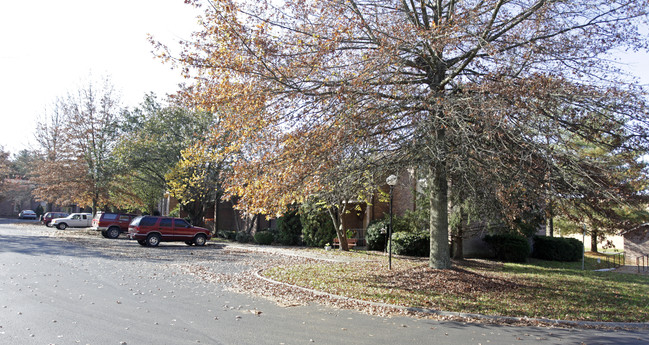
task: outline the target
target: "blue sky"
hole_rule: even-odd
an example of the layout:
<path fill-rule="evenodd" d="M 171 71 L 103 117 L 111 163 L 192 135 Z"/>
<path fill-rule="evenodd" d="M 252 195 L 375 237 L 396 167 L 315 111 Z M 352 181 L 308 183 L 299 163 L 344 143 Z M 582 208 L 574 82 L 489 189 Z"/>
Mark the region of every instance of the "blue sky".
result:
<path fill-rule="evenodd" d="M 0 6 L 0 121 L 1 126 L 0 145 L 14 154 L 25 148 L 34 148 L 34 130 L 39 117 L 53 104 L 55 100 L 86 85 L 90 75 L 96 78 L 110 76 L 115 87 L 121 94 L 122 105 L 135 107 L 147 92 L 153 91 L 161 96 L 175 91 L 178 83 L 183 81 L 178 72 L 153 57 L 151 45 L 147 41 L 147 33 L 151 34 L 159 40 L 170 44 L 189 37 L 198 27 L 196 17 L 200 12 L 179 0 L 124 0 L 102 1 L 74 0 L 31 0 L 27 1 L 1 1 Z M 645 84 L 649 84 L 649 52 L 635 54 L 623 53 L 618 56 L 629 64 L 627 68 Z"/>

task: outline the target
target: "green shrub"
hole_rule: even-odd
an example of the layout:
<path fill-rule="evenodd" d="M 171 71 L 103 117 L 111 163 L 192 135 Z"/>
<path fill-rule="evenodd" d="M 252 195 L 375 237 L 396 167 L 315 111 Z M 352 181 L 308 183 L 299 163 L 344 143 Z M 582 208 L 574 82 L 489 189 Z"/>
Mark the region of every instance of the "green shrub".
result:
<path fill-rule="evenodd" d="M 393 233 L 402 232 L 407 232 L 416 233 L 428 230 L 429 225 L 428 220 L 422 217 L 422 212 L 416 211 L 407 210 L 403 216 L 399 216 L 393 215 L 393 221 L 392 219 L 393 229 Z M 385 215 L 384 220 L 387 225 L 389 222 L 389 215 Z"/>
<path fill-rule="evenodd" d="M 220 229 L 222 230 L 218 230 L 217 235 L 218 237 L 230 240 L 236 240 L 236 238 L 237 232 L 232 230 L 228 230 Z"/>
<path fill-rule="evenodd" d="M 180 204 L 178 204 L 174 209 L 170 211 L 169 216 L 172 217 L 180 217 Z"/>
<path fill-rule="evenodd" d="M 255 232 L 254 238 L 255 242 L 262 245 L 269 245 L 273 242 L 274 238 L 274 236 L 271 232 L 267 231 L 260 231 L 256 233 Z"/>
<path fill-rule="evenodd" d="M 298 208 L 295 207 L 287 212 L 281 217 L 277 221 L 277 241 L 284 245 L 298 245 L 300 242 L 302 230 L 302 225 L 300 221 L 300 216 L 298 213 Z"/>
<path fill-rule="evenodd" d="M 392 252 L 399 255 L 403 255 L 423 257 L 429 256 L 430 250 L 430 238 L 428 232 L 397 232 L 392 234 Z"/>
<path fill-rule="evenodd" d="M 251 234 L 244 232 L 237 232 L 236 235 L 236 241 L 242 243 L 248 243 L 253 241 L 253 237 Z"/>
<path fill-rule="evenodd" d="M 313 202 L 306 202 L 300 206 L 300 220 L 302 227 L 302 237 L 304 242 L 307 246 L 318 247 L 322 247 L 327 243 L 332 243 L 333 239 L 337 236 L 331 218 L 326 211 Z"/>
<path fill-rule="evenodd" d="M 544 260 L 553 261 L 576 261 L 581 260 L 584 248 L 582 242 L 573 238 L 564 238 L 541 236 L 534 236 L 534 249 L 532 255 L 532 257 Z"/>
<path fill-rule="evenodd" d="M 370 250 L 382 251 L 385 249 L 387 234 L 387 229 L 388 225 L 385 220 L 374 220 L 369 224 L 367 229 L 365 238 L 367 245 L 367 249 Z"/>
<path fill-rule="evenodd" d="M 496 234 L 494 235 L 489 235 L 485 236 L 484 241 L 490 245 L 493 250 L 497 260 L 508 262 L 525 262 L 530 253 L 530 246 L 526 237 L 516 234 Z"/>

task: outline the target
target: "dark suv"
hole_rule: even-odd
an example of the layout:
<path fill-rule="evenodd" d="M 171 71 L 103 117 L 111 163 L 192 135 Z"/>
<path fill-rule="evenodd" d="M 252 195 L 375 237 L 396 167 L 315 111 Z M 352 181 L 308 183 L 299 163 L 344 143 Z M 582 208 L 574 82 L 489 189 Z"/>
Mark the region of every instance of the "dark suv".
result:
<path fill-rule="evenodd" d="M 92 221 L 92 229 L 94 230 L 101 231 L 102 235 L 107 238 L 114 239 L 119 237 L 120 233 L 127 232 L 130 223 L 137 215 L 119 213 L 97 212 Z"/>
<path fill-rule="evenodd" d="M 63 212 L 46 212 L 41 218 L 41 223 L 49 227 L 51 226 L 50 222 L 51 224 L 52 219 L 59 218 L 64 218 L 68 216 L 70 214 Z"/>
<path fill-rule="evenodd" d="M 128 228 L 128 238 L 137 240 L 140 245 L 155 247 L 161 242 L 176 241 L 182 241 L 189 245 L 203 246 L 211 237 L 210 231 L 204 228 L 193 226 L 183 219 L 166 217 L 152 216 L 141 216 L 134 219 L 130 224 Z"/>

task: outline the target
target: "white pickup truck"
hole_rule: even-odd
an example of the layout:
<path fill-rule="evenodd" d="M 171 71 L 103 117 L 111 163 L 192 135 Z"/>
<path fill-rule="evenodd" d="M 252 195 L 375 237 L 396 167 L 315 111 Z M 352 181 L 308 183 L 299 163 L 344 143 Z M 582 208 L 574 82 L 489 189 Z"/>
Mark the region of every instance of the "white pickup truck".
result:
<path fill-rule="evenodd" d="M 68 216 L 64 218 L 56 218 L 51 221 L 51 226 L 55 227 L 60 230 L 64 230 L 68 227 L 81 227 L 86 228 L 91 226 L 92 218 L 92 214 L 88 213 L 73 213 Z"/>

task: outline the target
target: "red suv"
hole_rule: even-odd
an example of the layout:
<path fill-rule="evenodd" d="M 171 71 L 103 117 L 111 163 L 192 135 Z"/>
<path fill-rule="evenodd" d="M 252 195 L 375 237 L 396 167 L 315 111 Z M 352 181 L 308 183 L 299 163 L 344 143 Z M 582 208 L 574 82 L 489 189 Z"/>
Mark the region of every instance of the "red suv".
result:
<path fill-rule="evenodd" d="M 51 226 L 50 222 L 51 224 L 52 219 L 59 218 L 64 218 L 68 216 L 70 214 L 63 212 L 48 212 L 43 215 L 41 219 L 41 223 L 49 227 Z"/>
<path fill-rule="evenodd" d="M 92 229 L 94 230 L 101 231 L 102 235 L 107 238 L 114 239 L 119 237 L 120 233 L 127 232 L 131 221 L 138 216 L 130 214 L 97 212 L 92 221 Z"/>
<path fill-rule="evenodd" d="M 152 216 L 141 216 L 135 218 L 130 224 L 128 228 L 128 238 L 137 240 L 140 245 L 155 247 L 161 242 L 174 241 L 182 241 L 189 245 L 203 246 L 211 237 L 211 232 L 207 229 L 193 226 L 183 219 L 166 217 Z"/>

